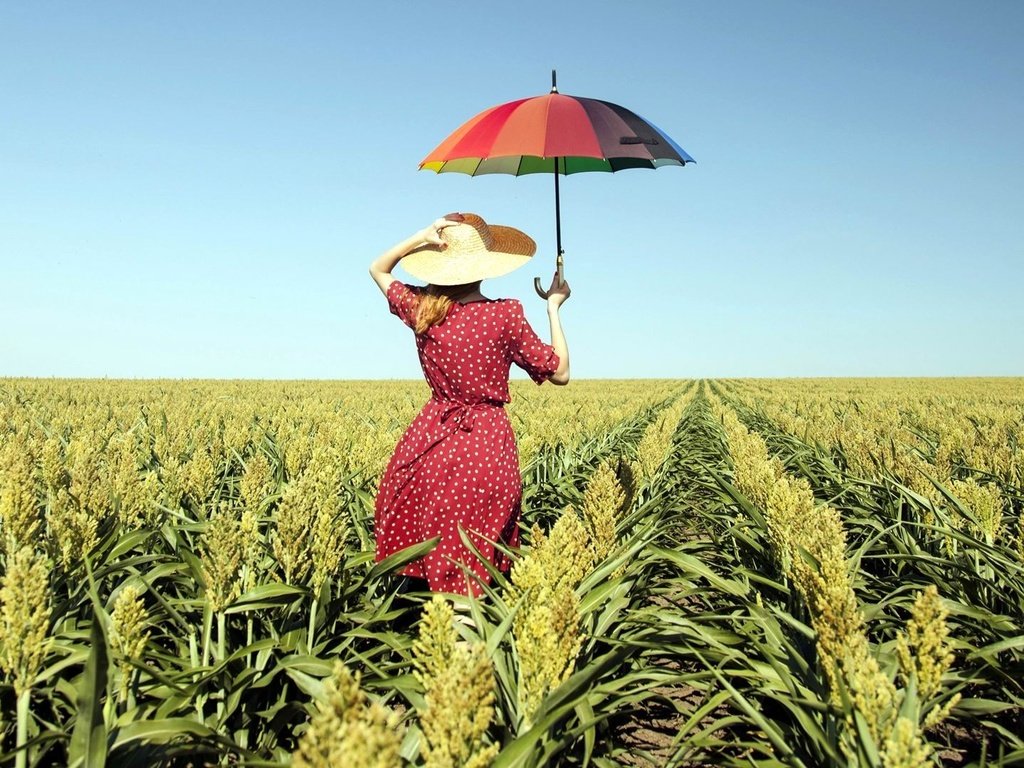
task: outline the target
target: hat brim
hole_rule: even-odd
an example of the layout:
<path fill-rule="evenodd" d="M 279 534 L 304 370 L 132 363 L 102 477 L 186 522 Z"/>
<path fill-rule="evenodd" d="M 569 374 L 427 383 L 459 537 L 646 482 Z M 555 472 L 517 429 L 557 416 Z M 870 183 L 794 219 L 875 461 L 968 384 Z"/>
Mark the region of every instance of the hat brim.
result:
<path fill-rule="evenodd" d="M 402 268 L 411 275 L 434 285 L 458 285 L 507 274 L 527 263 L 536 251 L 536 243 L 526 234 L 515 228 L 497 225 L 488 225 L 492 236 L 491 246 L 485 250 L 463 251 L 451 245 L 443 249 L 435 245 L 425 245 L 413 250 L 400 261 Z"/>

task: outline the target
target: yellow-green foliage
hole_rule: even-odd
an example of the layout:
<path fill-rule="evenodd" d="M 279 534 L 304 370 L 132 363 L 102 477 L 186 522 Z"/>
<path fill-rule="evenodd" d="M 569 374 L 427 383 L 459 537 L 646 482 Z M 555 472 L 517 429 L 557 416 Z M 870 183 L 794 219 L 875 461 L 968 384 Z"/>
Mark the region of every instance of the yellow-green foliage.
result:
<path fill-rule="evenodd" d="M 40 508 L 36 487 L 32 447 L 26 433 L 21 432 L 6 438 L 0 445 L 0 535 L 3 539 L 4 549 L 9 553 L 16 551 L 25 545 L 34 544 L 34 539 L 40 527 Z"/>
<path fill-rule="evenodd" d="M 949 504 L 932 479 L 953 492 L 979 522 L 971 532 L 989 542 L 1016 533 L 1001 520 L 1007 506 L 993 483 L 982 485 L 959 476 L 960 467 L 971 467 L 1019 488 L 1024 482 L 1024 406 L 1019 379 L 844 380 L 817 379 L 745 382 L 735 393 L 786 431 L 810 443 L 817 443 L 840 454 L 851 474 L 867 478 L 894 477 L 939 508 Z M 922 514 L 925 524 L 934 524 L 934 516 L 927 511 Z"/>
<path fill-rule="evenodd" d="M 57 434 L 51 434 L 44 438 L 40 456 L 40 470 L 48 495 L 53 495 L 59 489 L 66 489 L 70 481 L 65 462 L 65 452 L 63 442 Z"/>
<path fill-rule="evenodd" d="M 612 550 L 617 539 L 616 528 L 620 514 L 626 501 L 626 495 L 614 471 L 608 463 L 602 463 L 590 478 L 581 507 L 581 512 L 591 540 L 594 552 L 594 561 L 601 562 Z"/>
<path fill-rule="evenodd" d="M 112 436 L 106 446 L 104 471 L 109 483 L 112 503 L 116 505 L 118 516 L 123 527 L 132 529 L 157 522 L 155 500 L 160 491 L 156 472 L 146 471 L 144 475 L 139 471 L 146 459 L 144 446 L 135 432 L 123 432 Z"/>
<path fill-rule="evenodd" d="M 276 491 L 272 465 L 264 452 L 260 451 L 247 460 L 239 484 L 240 493 L 247 508 L 259 511 L 265 502 Z"/>
<path fill-rule="evenodd" d="M 926 703 L 941 691 L 942 678 L 951 667 L 955 658 L 948 638 L 949 630 L 946 621 L 949 612 L 942 606 L 936 585 L 930 585 L 917 596 L 905 629 L 897 636 L 896 649 L 902 678 L 908 685 L 912 679 L 916 682 L 919 700 Z M 936 724 L 945 718 L 961 697 L 958 692 L 943 705 L 937 705 L 928 712 L 925 722 L 926 728 Z"/>
<path fill-rule="evenodd" d="M 518 707 L 522 718 L 521 729 L 529 728 L 544 697 L 572 674 L 583 638 L 580 632 L 579 600 L 568 584 L 563 583 L 546 590 L 543 596 L 532 602 L 529 598 L 514 620 L 513 632 L 519 665 Z"/>
<path fill-rule="evenodd" d="M 99 520 L 87 510 L 82 508 L 63 487 L 51 496 L 46 518 L 49 530 L 51 547 L 64 568 L 70 571 L 76 569 L 82 562 L 84 557 L 91 553 L 98 542 L 97 532 Z"/>
<path fill-rule="evenodd" d="M 310 521 L 313 516 L 312 486 L 312 475 L 303 475 L 285 485 L 275 519 L 275 529 L 271 536 L 274 556 L 283 572 L 284 581 L 289 584 L 300 584 L 309 571 L 311 565 L 310 544 Z"/>
<path fill-rule="evenodd" d="M 923 737 L 917 723 L 905 717 L 898 717 L 885 741 L 881 755 L 883 768 L 927 768 L 935 764 L 931 760 L 932 750 Z"/>
<path fill-rule="evenodd" d="M 184 681 L 183 672 L 206 664 L 214 632 L 225 673 L 261 660 L 262 651 L 230 658 L 226 647 L 245 635 L 271 655 L 298 647 L 311 602 L 303 591 L 282 590 L 282 605 L 225 614 L 230 603 L 270 578 L 281 578 L 330 600 L 313 615 L 306 632 L 323 640 L 315 649 L 356 649 L 363 664 L 384 664 L 413 639 L 386 629 L 378 647 L 370 638 L 386 579 L 352 590 L 372 566 L 369 502 L 395 444 L 430 393 L 424 382 L 90 381 L 3 379 L 0 389 L 0 664 L 16 695 L 6 697 L 4 749 L 15 747 L 14 719 L 49 761 L 64 758 L 63 744 L 44 735 L 74 731 L 74 707 L 68 707 L 92 611 L 82 604 L 88 554 L 100 596 L 113 593 L 112 660 L 135 701 L 113 709 L 134 722 L 165 716 L 171 695 L 175 711 L 211 724 L 233 700 L 207 676 L 195 696 L 164 691 L 159 672 Z M 1019 381 L 752 381 L 727 384 L 729 391 L 788 432 L 820 448 L 815 455 L 833 461 L 860 493 L 890 493 L 897 502 L 904 486 L 932 504 L 933 515 L 914 502 L 899 507 L 936 527 L 909 525 L 903 531 L 938 561 L 946 540 L 959 577 L 972 555 L 945 521 L 1024 561 L 1024 520 L 1011 491 L 1024 485 L 1024 389 Z M 766 514 L 768 543 L 783 579 L 805 606 L 815 637 L 823 700 L 815 711 L 849 752 L 855 727 L 874 740 L 885 765 L 918 765 L 936 759 L 924 736 L 953 706 L 949 634 L 937 595 L 921 595 L 903 632 L 887 646 L 874 646 L 853 587 L 862 585 L 837 508 L 816 502 L 807 483 L 792 476 L 758 439 L 721 414 L 730 435 L 735 484 Z M 546 697 L 582 663 L 581 592 L 596 561 L 613 550 L 622 515 L 620 491 L 608 464 L 596 471 L 577 510 L 568 510 L 546 537 L 536 528 L 501 602 L 520 607 L 499 651 L 510 660 L 510 732 L 529 727 Z M 569 389 L 536 386 L 514 381 L 509 407 L 524 475 L 564 462 L 619 452 L 615 428 L 680 391 L 680 381 L 575 382 Z M 476 646 L 458 644 L 450 631 L 421 713 L 421 761 L 486 762 L 494 750 L 483 735 L 491 670 Z M 398 765 L 401 734 L 394 716 L 368 699 L 351 676 L 339 671 L 295 758 L 297 765 Z M 673 432 L 690 397 L 681 397 L 653 421 L 637 447 L 638 492 L 655 491 L 671 454 Z M 223 733 L 262 760 L 279 761 L 283 735 L 252 723 Z M 147 601 L 120 583 L 134 566 L 148 583 Z M 129 658 L 159 674 L 133 689 Z M 51 642 L 69 657 L 42 674 Z M 125 535 L 140 527 L 161 528 L 147 538 Z M 202 579 L 189 577 L 192 557 L 200 558 Z M 203 624 L 203 610 L 218 610 L 217 625 Z M 954 632 L 967 655 L 974 640 Z M 970 514 L 962 517 L 937 482 Z M 226 746 L 221 758 L 229 762 L 240 754 Z M 117 547 L 116 563 L 101 561 Z M 851 710 L 844 724 L 836 707 Z"/>
<path fill-rule="evenodd" d="M 819 662 L 827 680 L 833 705 L 840 705 L 844 689 L 854 707 L 847 715 L 843 746 L 851 754 L 858 737 L 854 711 L 863 719 L 885 765 L 920 765 L 932 754 L 922 731 L 942 719 L 949 709 L 936 711 L 923 722 L 900 716 L 900 705 L 906 694 L 883 672 L 867 638 L 864 617 L 858 605 L 846 557 L 846 538 L 842 520 L 833 506 L 816 504 L 808 482 L 788 476 L 778 459 L 770 457 L 763 439 L 747 430 L 732 411 L 715 398 L 712 403 L 726 433 L 734 465 L 734 480 L 741 491 L 763 510 L 771 542 L 782 569 L 808 607 L 817 639 Z M 919 598 L 908 626 L 897 646 L 904 675 L 917 678 L 920 699 L 926 699 L 938 691 L 938 682 L 951 661 L 946 644 L 945 616 L 939 605 L 934 587 Z"/>
<path fill-rule="evenodd" d="M 829 656 L 827 651 L 822 651 L 821 663 L 828 679 L 833 704 L 838 706 L 840 702 L 839 690 L 844 688 L 852 703 L 852 710 L 846 712 L 845 724 L 847 731 L 842 737 L 844 747 L 851 751 L 857 729 L 855 714 L 862 718 L 874 743 L 879 746 L 890 736 L 898 713 L 899 693 L 889 677 L 883 672 L 862 628 L 858 626 L 857 631 L 843 636 L 833 633 L 833 647 Z M 815 628 L 827 627 L 827 619 L 814 621 Z"/>
<path fill-rule="evenodd" d="M 92 426 L 84 427 L 73 435 L 68 444 L 67 462 L 70 479 L 69 491 L 83 513 L 99 522 L 114 514 L 111 500 L 111 489 L 104 472 L 104 453 L 109 437 L 109 433 L 115 431 L 107 424 L 100 428 Z"/>
<path fill-rule="evenodd" d="M 255 509 L 247 506 L 243 511 L 239 523 L 239 535 L 242 543 L 241 562 L 240 591 L 244 593 L 255 587 L 260 560 L 263 553 L 263 542 L 259 516 Z"/>
<path fill-rule="evenodd" d="M 785 575 L 790 579 L 810 610 L 816 632 L 822 667 L 829 680 L 834 702 L 838 701 L 837 676 L 848 656 L 853 656 L 857 665 L 863 665 L 867 656 L 860 641 L 864 631 L 862 615 L 857 605 L 845 556 L 846 537 L 840 517 L 833 507 L 816 504 L 810 487 L 804 479 L 789 477 L 776 457 L 770 457 L 763 439 L 747 430 L 733 412 L 716 403 L 716 408 L 728 438 L 736 485 L 763 511 L 773 551 Z M 865 702 L 869 695 L 863 691 L 864 680 L 860 679 L 857 685 Z M 803 553 L 807 553 L 818 566 L 810 564 Z M 863 677 L 868 671 L 858 668 L 856 673 Z M 869 673 L 870 678 L 880 681 L 879 677 Z M 891 701 L 892 696 L 885 694 L 881 697 Z"/>
<path fill-rule="evenodd" d="M 689 393 L 679 396 L 671 405 L 658 415 L 646 431 L 637 447 L 634 471 L 640 482 L 650 482 L 657 474 L 671 451 L 672 439 L 684 411 L 692 399 L 695 389 L 692 389 Z"/>
<path fill-rule="evenodd" d="M 139 591 L 135 586 L 128 585 L 121 590 L 115 600 L 111 615 L 112 625 L 111 643 L 121 672 L 121 687 L 122 691 L 128 687 L 133 672 L 132 661 L 140 661 L 149 638 L 149 632 L 145 630 L 149 622 L 149 615 Z"/>
<path fill-rule="evenodd" d="M 564 511 L 546 536 L 536 523 L 531 530 L 531 545 L 528 553 L 513 565 L 511 576 L 511 593 L 515 597 L 530 590 L 534 590 L 534 597 L 563 584 L 574 589 L 594 565 L 594 550 L 587 531 L 576 511 L 570 508 Z"/>
<path fill-rule="evenodd" d="M 442 597 L 436 596 L 426 605 L 420 624 L 419 636 L 413 647 L 413 660 L 416 676 L 424 688 L 425 709 L 420 713 L 420 727 L 424 737 L 420 752 L 426 768 L 486 768 L 498 752 L 498 745 L 486 743 L 485 736 L 494 714 L 493 705 L 495 696 L 493 671 L 483 643 L 465 644 L 458 641 L 451 605 Z"/>
<path fill-rule="evenodd" d="M 310 559 L 312 570 L 311 583 L 315 594 L 319 593 L 326 581 L 339 570 L 345 554 L 345 542 L 348 530 L 348 516 L 342 505 L 340 496 L 342 459 L 334 450 L 318 446 L 313 453 L 311 497 L 313 504 L 310 537 Z"/>
<path fill-rule="evenodd" d="M 280 565 L 287 584 L 301 584 L 309 576 L 315 594 L 319 593 L 326 581 L 339 570 L 345 554 L 345 541 L 348 530 L 348 519 L 341 503 L 341 460 L 334 451 L 318 446 L 310 452 L 310 460 L 301 474 L 286 484 L 275 517 L 275 529 L 271 539 L 275 557 Z"/>
<path fill-rule="evenodd" d="M 511 390 L 513 399 L 508 408 L 515 424 L 521 466 L 526 469 L 546 445 L 558 445 L 571 450 L 588 435 L 600 435 L 609 431 L 629 413 L 636 413 L 639 403 L 635 400 L 627 406 L 618 382 L 586 381 L 580 389 L 527 386 L 518 388 L 519 382 L 513 382 Z M 643 401 L 650 406 L 665 399 L 678 389 L 678 382 L 653 380 L 645 383 Z"/>
<path fill-rule="evenodd" d="M 536 525 L 532 533 L 532 545 L 528 553 L 513 566 L 508 602 L 523 598 L 513 622 L 513 635 L 519 666 L 518 704 L 523 728 L 528 727 L 545 695 L 572 674 L 582 641 L 580 630 L 579 601 L 574 590 L 594 565 L 594 549 L 586 529 L 573 509 L 567 509 L 560 517 L 547 538 Z"/>
<path fill-rule="evenodd" d="M 1020 560 L 1024 563 L 1024 510 L 1023 508 L 1016 522 L 1017 533 L 1014 539 L 1014 550 Z"/>
<path fill-rule="evenodd" d="M 387 710 L 378 702 L 371 702 L 360 687 L 361 675 L 358 671 L 353 675 L 343 663 L 339 661 L 335 663 L 333 677 L 326 682 L 323 700 L 319 704 L 308 728 L 302 736 L 293 757 L 293 768 L 338 768 L 342 766 L 365 768 L 397 768 L 401 765 L 400 750 L 402 735 L 399 715 Z"/>
<path fill-rule="evenodd" d="M 48 648 L 47 635 L 52 607 L 52 600 L 48 583 L 49 569 L 45 558 L 28 545 L 8 555 L 5 573 L 0 588 L 0 665 L 7 679 L 12 682 L 17 696 L 29 690 L 35 682 Z"/>
<path fill-rule="evenodd" d="M 240 593 L 240 581 L 242 560 L 246 544 L 243 538 L 240 520 L 236 518 L 233 510 L 223 502 L 218 511 L 209 519 L 201 540 L 203 577 L 206 588 L 206 595 L 211 611 L 218 612 L 227 607 Z"/>
<path fill-rule="evenodd" d="M 974 519 L 971 523 L 972 533 L 991 545 L 998 539 L 1002 539 L 1004 500 L 998 486 L 992 483 L 981 485 L 971 477 L 965 480 L 951 480 L 951 491 L 970 511 Z"/>

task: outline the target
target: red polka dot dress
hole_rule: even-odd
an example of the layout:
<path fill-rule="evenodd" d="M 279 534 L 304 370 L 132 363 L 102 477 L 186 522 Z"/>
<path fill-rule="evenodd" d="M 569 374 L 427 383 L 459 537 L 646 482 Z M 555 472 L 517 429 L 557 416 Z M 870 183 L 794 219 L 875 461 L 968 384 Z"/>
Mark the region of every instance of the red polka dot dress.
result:
<path fill-rule="evenodd" d="M 520 301 L 501 299 L 454 303 L 445 319 L 415 337 L 420 363 L 432 395 L 400 439 L 382 477 L 375 503 L 376 561 L 410 546 L 440 536 L 439 543 L 429 554 L 405 567 L 400 573 L 428 580 L 431 591 L 480 595 L 482 586 L 472 576 L 468 582 L 460 564 L 464 564 L 484 583 L 490 581 L 485 567 L 461 541 L 460 528 L 487 559 L 503 572 L 511 565 L 493 543 L 517 547 L 522 487 L 517 448 L 511 424 L 503 405 L 510 401 L 508 385 L 511 363 L 523 368 L 538 385 L 553 375 L 560 361 L 553 347 L 540 340 L 527 321 Z M 421 288 L 394 280 L 386 292 L 391 312 L 412 329 Z"/>

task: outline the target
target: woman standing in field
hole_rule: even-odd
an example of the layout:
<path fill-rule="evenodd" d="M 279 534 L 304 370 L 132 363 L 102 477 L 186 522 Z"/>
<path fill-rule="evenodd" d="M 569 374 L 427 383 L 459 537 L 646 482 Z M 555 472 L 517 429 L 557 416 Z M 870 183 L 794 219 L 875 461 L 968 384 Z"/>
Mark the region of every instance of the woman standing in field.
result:
<path fill-rule="evenodd" d="M 534 241 L 518 229 L 488 225 L 479 215 L 450 214 L 392 247 L 372 263 L 369 272 L 388 300 L 390 310 L 414 331 L 421 368 L 433 393 L 399 441 L 382 478 L 375 503 L 376 561 L 410 546 L 439 536 L 439 542 L 429 554 L 403 568 L 401 574 L 426 581 L 431 591 L 479 595 L 489 579 L 486 567 L 463 542 L 460 529 L 485 558 L 502 571 L 511 565 L 494 544 L 517 547 L 522 484 L 515 438 L 503 404 L 510 401 L 508 385 L 511 363 L 523 368 L 538 385 L 546 381 L 563 386 L 569 382 L 569 355 L 557 311 L 570 294 L 568 283 L 558 286 L 555 278 L 547 301 L 552 343 L 543 343 L 526 320 L 521 302 L 514 299 L 488 299 L 480 293 L 481 279 L 506 274 L 526 263 L 537 249 Z M 407 272 L 429 283 L 424 287 L 405 285 L 390 274 L 400 260 Z"/>

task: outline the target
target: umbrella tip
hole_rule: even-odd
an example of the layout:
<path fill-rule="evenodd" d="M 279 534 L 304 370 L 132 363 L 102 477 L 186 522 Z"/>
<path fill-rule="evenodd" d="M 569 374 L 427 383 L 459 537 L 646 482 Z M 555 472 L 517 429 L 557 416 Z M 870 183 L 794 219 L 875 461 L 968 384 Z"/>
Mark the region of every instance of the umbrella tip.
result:
<path fill-rule="evenodd" d="M 552 73 L 551 77 L 552 81 L 551 89 L 551 93 L 558 93 L 556 81 L 556 70 L 552 68 Z"/>

